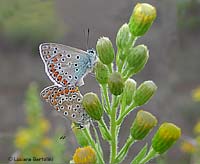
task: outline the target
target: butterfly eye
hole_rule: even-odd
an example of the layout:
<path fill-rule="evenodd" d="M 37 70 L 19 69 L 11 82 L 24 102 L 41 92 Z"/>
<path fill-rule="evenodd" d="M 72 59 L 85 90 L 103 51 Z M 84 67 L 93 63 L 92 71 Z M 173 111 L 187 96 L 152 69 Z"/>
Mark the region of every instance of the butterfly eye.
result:
<path fill-rule="evenodd" d="M 80 108 L 80 105 L 77 104 L 76 107 L 79 108 Z"/>
<path fill-rule="evenodd" d="M 68 110 L 71 110 L 71 106 L 68 106 Z"/>
<path fill-rule="evenodd" d="M 76 67 L 79 65 L 76 63 L 73 65 Z"/>
<path fill-rule="evenodd" d="M 80 56 L 78 55 L 75 57 L 78 59 L 80 59 Z"/>
<path fill-rule="evenodd" d="M 57 51 L 54 51 L 55 55 Z"/>
<path fill-rule="evenodd" d="M 69 58 L 71 58 L 71 55 L 69 54 L 66 56 Z"/>
<path fill-rule="evenodd" d="M 78 68 L 74 70 L 77 72 L 80 70 Z"/>
<path fill-rule="evenodd" d="M 71 79 L 73 77 L 69 75 L 68 78 Z"/>
<path fill-rule="evenodd" d="M 78 96 L 75 95 L 73 95 L 72 98 L 74 99 Z"/>
<path fill-rule="evenodd" d="M 74 109 L 72 110 L 76 112 L 78 110 L 76 108 L 72 108 Z"/>
<path fill-rule="evenodd" d="M 80 102 L 82 100 L 79 98 L 78 97 L 77 102 Z"/>
<path fill-rule="evenodd" d="M 78 77 L 76 76 L 73 78 L 78 79 Z"/>
<path fill-rule="evenodd" d="M 64 106 L 60 106 L 60 109 L 63 110 L 64 108 Z"/>

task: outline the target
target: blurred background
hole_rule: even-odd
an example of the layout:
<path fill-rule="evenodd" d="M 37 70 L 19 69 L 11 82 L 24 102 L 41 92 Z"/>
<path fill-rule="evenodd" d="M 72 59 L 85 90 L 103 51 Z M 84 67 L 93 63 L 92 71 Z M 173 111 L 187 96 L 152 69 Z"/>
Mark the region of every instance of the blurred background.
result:
<path fill-rule="evenodd" d="M 200 118 L 200 88 L 200 78 L 199 74 L 200 68 L 200 53 L 199 49 L 200 43 L 200 1 L 196 0 L 150 0 L 146 1 L 140 0 L 47 0 L 0 0 L 0 113 L 0 163 L 8 163 L 8 157 L 14 154 L 20 154 L 20 150 L 28 145 L 20 144 L 28 141 L 31 143 L 23 155 L 37 154 L 41 155 L 45 154 L 49 154 L 57 157 L 54 162 L 61 163 L 64 161 L 69 161 L 78 145 L 72 132 L 71 126 L 71 122 L 62 118 L 52 111 L 50 106 L 39 98 L 39 93 L 43 88 L 52 84 L 45 73 L 44 66 L 39 54 L 38 49 L 39 44 L 43 42 L 56 42 L 86 50 L 86 38 L 83 33 L 89 28 L 90 30 L 89 47 L 95 47 L 98 38 L 102 36 L 108 36 L 115 45 L 115 37 L 118 30 L 123 23 L 128 22 L 130 15 L 135 4 L 139 2 L 146 2 L 154 5 L 157 9 L 157 18 L 149 32 L 143 37 L 139 39 L 136 44 L 144 44 L 148 46 L 150 53 L 150 57 L 145 69 L 133 78 L 140 84 L 145 80 L 152 80 L 157 84 L 158 88 L 156 95 L 143 109 L 151 112 L 158 118 L 159 123 L 167 121 L 175 123 L 182 128 L 183 138 L 190 138 L 195 141 L 194 127 Z M 151 163 L 191 164 L 193 160 L 192 153 L 187 153 L 192 147 L 181 148 L 181 140 L 163 157 Z M 85 85 L 80 88 L 83 94 L 90 91 L 95 92 L 99 94 L 99 89 L 97 83 L 92 75 L 88 75 L 85 79 Z M 132 112 L 128 117 L 124 124 L 125 125 L 119 139 L 121 147 L 129 133 L 128 127 L 131 125 L 136 112 Z M 134 155 L 138 150 L 134 146 L 125 162 L 129 163 Z M 64 135 L 68 138 L 62 141 L 58 138 Z M 106 148 L 108 143 L 104 143 Z M 136 144 L 139 149 L 140 144 Z M 43 148 L 38 150 L 38 146 Z"/>

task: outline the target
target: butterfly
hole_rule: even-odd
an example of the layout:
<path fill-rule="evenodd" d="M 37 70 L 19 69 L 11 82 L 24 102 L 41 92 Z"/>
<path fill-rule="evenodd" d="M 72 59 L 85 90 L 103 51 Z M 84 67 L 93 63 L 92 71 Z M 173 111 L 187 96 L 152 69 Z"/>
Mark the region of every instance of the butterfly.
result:
<path fill-rule="evenodd" d="M 83 108 L 81 104 L 82 98 L 82 96 L 79 90 L 78 91 L 78 87 L 72 86 L 65 87 L 60 87 L 56 85 L 52 85 L 52 86 L 47 87 L 41 91 L 40 96 L 44 99 L 52 106 L 53 106 L 55 110 L 61 114 L 64 118 L 68 118 L 69 119 L 76 124 L 77 124 L 78 127 L 82 128 L 89 123 L 90 119 L 86 112 Z"/>
<path fill-rule="evenodd" d="M 91 72 L 97 60 L 97 55 L 94 49 L 90 49 L 86 51 L 56 43 L 44 43 L 39 46 L 40 55 L 45 65 L 45 71 L 48 76 L 52 82 L 56 85 L 61 87 L 62 85 L 63 87 L 70 86 L 79 86 L 84 85 L 84 83 L 83 79 L 87 73 Z"/>

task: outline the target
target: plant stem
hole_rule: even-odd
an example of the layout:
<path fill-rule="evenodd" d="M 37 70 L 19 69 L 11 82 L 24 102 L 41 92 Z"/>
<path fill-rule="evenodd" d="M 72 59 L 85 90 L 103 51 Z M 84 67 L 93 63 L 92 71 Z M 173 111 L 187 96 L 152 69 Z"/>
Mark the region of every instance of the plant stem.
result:
<path fill-rule="evenodd" d="M 127 154 L 129 149 L 135 141 L 130 135 L 125 144 L 118 154 L 116 158 L 116 162 L 119 163 L 123 161 Z"/>
<path fill-rule="evenodd" d="M 90 144 L 95 150 L 96 154 L 97 152 L 97 157 L 100 164 L 104 164 L 105 163 L 103 159 L 102 155 L 99 151 L 93 139 L 92 138 L 88 128 L 84 128 L 83 131 L 86 137 L 87 137 Z"/>
<path fill-rule="evenodd" d="M 110 73 L 112 73 L 112 63 L 106 66 L 108 67 Z"/>
<path fill-rule="evenodd" d="M 110 140 L 111 139 L 111 135 L 103 119 L 99 120 L 99 122 L 98 122 L 100 126 L 104 129 L 104 133 L 107 133 L 105 134 L 107 136 L 106 138 L 107 138 L 107 140 Z M 103 133 L 101 130 L 101 133 Z M 102 135 L 103 135 L 103 134 Z"/>
<path fill-rule="evenodd" d="M 129 109 L 127 109 L 122 113 L 117 121 L 117 125 L 120 125 L 126 116 L 133 110 L 135 110 L 133 109 L 137 107 L 134 103 L 127 108 Z"/>
<path fill-rule="evenodd" d="M 102 154 L 103 154 L 102 147 L 101 149 L 101 145 L 97 131 L 94 125 L 92 123 L 92 128 L 93 128 L 96 140 L 97 144 L 98 144 L 98 148 L 101 153 Z"/>
<path fill-rule="evenodd" d="M 112 107 L 111 116 L 110 124 L 111 128 L 110 126 L 111 136 L 111 146 L 110 144 L 111 148 L 110 163 L 113 164 L 115 163 L 115 160 L 117 152 L 117 141 L 116 130 L 117 126 L 116 121 L 116 112 L 118 105 L 117 105 L 118 100 L 117 96 L 114 96 L 113 99 Z"/>
<path fill-rule="evenodd" d="M 121 53 L 121 51 L 118 51 L 117 54 L 116 59 L 117 57 L 116 61 L 118 69 L 117 70 L 120 74 L 124 65 L 124 61 L 122 61 L 119 57 L 119 53 Z"/>
<path fill-rule="evenodd" d="M 156 153 L 152 147 L 151 147 L 148 153 L 139 163 L 140 164 L 145 164 L 146 163 L 157 156 L 158 155 L 157 152 Z"/>
<path fill-rule="evenodd" d="M 108 93 L 107 85 L 105 84 L 106 85 L 101 85 L 101 86 L 103 93 L 106 103 L 107 109 L 109 111 L 107 111 L 109 115 L 111 111 L 110 102 L 109 98 Z"/>

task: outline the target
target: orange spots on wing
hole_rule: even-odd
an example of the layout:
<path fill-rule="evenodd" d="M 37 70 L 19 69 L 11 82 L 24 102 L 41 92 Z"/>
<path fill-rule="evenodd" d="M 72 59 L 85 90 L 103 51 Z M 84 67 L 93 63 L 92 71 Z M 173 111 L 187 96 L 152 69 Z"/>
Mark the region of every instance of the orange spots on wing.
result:
<path fill-rule="evenodd" d="M 54 72 L 54 77 L 57 77 L 59 73 L 60 72 Z"/>
<path fill-rule="evenodd" d="M 50 72 L 54 73 L 56 70 L 54 67 L 50 69 Z"/>
<path fill-rule="evenodd" d="M 58 60 L 56 57 L 52 59 L 52 62 L 56 63 Z"/>
<path fill-rule="evenodd" d="M 58 76 L 57 79 L 59 81 L 63 80 L 62 79 L 62 76 Z"/>
<path fill-rule="evenodd" d="M 62 81 L 64 85 L 67 85 L 67 80 L 66 79 L 62 79 L 64 80 Z"/>
<path fill-rule="evenodd" d="M 78 92 L 78 90 L 74 89 L 75 90 L 70 90 L 71 93 Z"/>
<path fill-rule="evenodd" d="M 51 68 L 54 68 L 55 65 L 52 63 L 50 65 Z"/>
<path fill-rule="evenodd" d="M 57 105 L 57 101 L 55 99 L 52 103 L 52 105 Z"/>
<path fill-rule="evenodd" d="M 64 90 L 65 94 L 68 94 L 69 90 L 67 89 Z"/>
<path fill-rule="evenodd" d="M 45 100 L 48 99 L 48 96 L 43 96 L 43 97 Z"/>
<path fill-rule="evenodd" d="M 75 93 L 73 92 L 78 92 L 79 91 L 77 86 L 75 89 L 70 90 L 70 92 Z"/>

